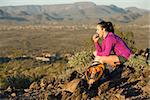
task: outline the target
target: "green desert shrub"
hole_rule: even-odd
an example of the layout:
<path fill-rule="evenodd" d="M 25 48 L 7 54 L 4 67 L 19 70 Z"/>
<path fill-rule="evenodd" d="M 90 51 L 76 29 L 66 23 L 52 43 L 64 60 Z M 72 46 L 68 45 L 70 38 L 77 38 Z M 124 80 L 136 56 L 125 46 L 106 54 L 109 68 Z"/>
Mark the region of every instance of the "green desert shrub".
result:
<path fill-rule="evenodd" d="M 130 47 L 132 51 L 135 52 L 136 52 L 137 48 L 135 47 L 134 34 L 133 32 L 129 31 L 124 32 L 120 31 L 120 29 L 119 28 L 115 28 L 115 33 L 125 41 L 129 47 L 129 49 Z"/>
<path fill-rule="evenodd" d="M 142 69 L 150 69 L 147 63 L 146 62 L 146 58 L 142 56 L 138 55 L 140 56 L 137 56 L 133 55 L 133 56 L 129 58 L 129 60 L 124 64 L 127 66 L 129 66 L 135 69 L 136 72 L 138 73 L 142 71 Z"/>
<path fill-rule="evenodd" d="M 14 48 L 10 48 L 9 50 L 8 48 L 8 53 L 6 54 L 8 54 L 15 58 L 15 57 L 19 57 L 24 55 L 25 54 L 25 50 Z"/>
<path fill-rule="evenodd" d="M 69 67 L 72 67 L 70 68 L 75 69 L 82 72 L 82 71 L 86 70 L 85 69 L 92 60 L 92 52 L 90 51 L 83 51 L 76 53 L 73 57 L 69 59 L 68 63 Z"/>
<path fill-rule="evenodd" d="M 4 79 L 5 85 L 13 87 L 16 89 L 23 89 L 28 88 L 32 81 L 31 78 L 24 75 L 18 75 L 20 74 L 16 75 L 9 76 Z"/>
<path fill-rule="evenodd" d="M 125 64 L 125 66 L 127 66 L 133 69 L 134 75 L 130 77 L 128 81 L 130 81 L 128 82 L 134 81 L 138 79 L 138 81 L 140 77 L 140 80 L 142 75 L 146 76 L 144 75 L 148 76 L 149 74 L 150 73 L 145 73 L 145 71 L 148 72 L 150 71 L 150 67 L 149 66 L 146 62 L 146 58 L 140 55 L 136 56 L 133 56 L 129 58 L 129 59 Z M 143 84 L 142 80 L 139 85 L 142 86 L 146 83 L 144 82 Z"/>

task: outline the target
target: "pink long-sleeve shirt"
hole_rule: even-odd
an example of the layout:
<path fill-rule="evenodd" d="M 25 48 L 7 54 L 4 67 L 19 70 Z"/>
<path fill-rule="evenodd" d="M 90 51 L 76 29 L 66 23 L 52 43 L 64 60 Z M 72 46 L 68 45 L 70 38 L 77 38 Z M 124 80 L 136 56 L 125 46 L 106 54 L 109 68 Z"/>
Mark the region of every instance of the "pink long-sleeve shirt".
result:
<path fill-rule="evenodd" d="M 126 44 L 120 37 L 115 34 L 111 32 L 109 32 L 106 37 L 102 40 L 102 44 L 100 47 L 100 45 L 97 41 L 95 44 L 96 49 L 97 53 L 97 56 L 109 56 L 112 50 L 117 56 L 122 56 L 126 58 L 127 60 L 132 53 L 131 51 Z"/>

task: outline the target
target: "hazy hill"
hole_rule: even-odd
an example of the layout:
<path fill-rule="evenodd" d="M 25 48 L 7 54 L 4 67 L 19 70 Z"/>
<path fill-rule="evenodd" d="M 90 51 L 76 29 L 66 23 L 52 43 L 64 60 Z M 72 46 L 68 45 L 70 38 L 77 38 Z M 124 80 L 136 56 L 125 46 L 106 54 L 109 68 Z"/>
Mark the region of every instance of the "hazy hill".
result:
<path fill-rule="evenodd" d="M 148 12 L 147 10 L 139 9 L 134 7 L 126 8 L 127 9 L 120 8 L 114 5 L 107 6 L 105 5 L 97 5 L 91 2 L 77 2 L 79 3 L 69 4 L 64 4 L 50 5 L 36 6 L 38 5 L 19 6 L 14 6 L 0 7 L 0 22 L 12 21 L 17 22 L 34 22 L 32 23 L 39 22 L 58 21 L 77 21 L 81 20 L 83 21 L 92 20 L 96 20 L 99 18 L 111 19 L 113 21 L 122 22 L 126 22 L 124 23 L 130 22 L 142 16 Z"/>
<path fill-rule="evenodd" d="M 137 7 L 129 7 L 125 9 L 134 13 L 140 13 L 140 14 L 144 13 L 148 13 L 148 10 L 136 8 Z"/>

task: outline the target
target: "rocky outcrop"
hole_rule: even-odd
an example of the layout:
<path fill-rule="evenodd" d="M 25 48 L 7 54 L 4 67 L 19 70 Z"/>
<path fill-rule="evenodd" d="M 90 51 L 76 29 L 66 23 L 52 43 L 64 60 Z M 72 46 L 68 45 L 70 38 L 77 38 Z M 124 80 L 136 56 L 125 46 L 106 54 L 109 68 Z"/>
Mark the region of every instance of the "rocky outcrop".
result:
<path fill-rule="evenodd" d="M 0 92 L 0 98 L 5 99 L 36 99 L 65 100 L 81 100 L 81 99 L 85 100 L 89 99 L 98 100 L 123 100 L 127 99 L 132 100 L 141 100 L 150 99 L 150 89 L 149 91 L 150 85 L 150 67 L 146 64 L 146 60 L 145 57 L 140 54 L 140 53 L 136 55 L 134 55 L 133 58 L 130 58 L 129 61 L 124 64 L 117 67 L 110 73 L 106 75 L 102 75 L 104 76 L 99 80 L 94 83 L 90 86 L 88 85 L 83 73 L 79 73 L 78 71 L 73 71 L 70 75 L 66 76 L 65 77 L 64 75 L 65 79 L 57 78 L 59 77 L 51 78 L 46 78 L 42 77 L 37 80 L 32 82 L 27 88 L 23 89 L 21 88 L 17 89 L 13 87 L 9 86 L 7 89 Z M 107 79 L 103 80 L 106 77 L 107 75 Z"/>

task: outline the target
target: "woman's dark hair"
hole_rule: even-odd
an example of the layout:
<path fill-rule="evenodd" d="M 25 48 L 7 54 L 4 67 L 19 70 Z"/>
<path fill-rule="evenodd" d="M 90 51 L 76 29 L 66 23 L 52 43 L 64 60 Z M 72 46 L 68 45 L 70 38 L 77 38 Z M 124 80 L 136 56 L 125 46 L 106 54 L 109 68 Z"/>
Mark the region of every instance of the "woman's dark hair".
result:
<path fill-rule="evenodd" d="M 109 32 L 113 32 L 114 34 L 114 30 L 113 25 L 111 22 L 109 22 L 102 21 L 97 24 L 100 25 L 103 29 L 104 27 L 106 31 Z"/>

